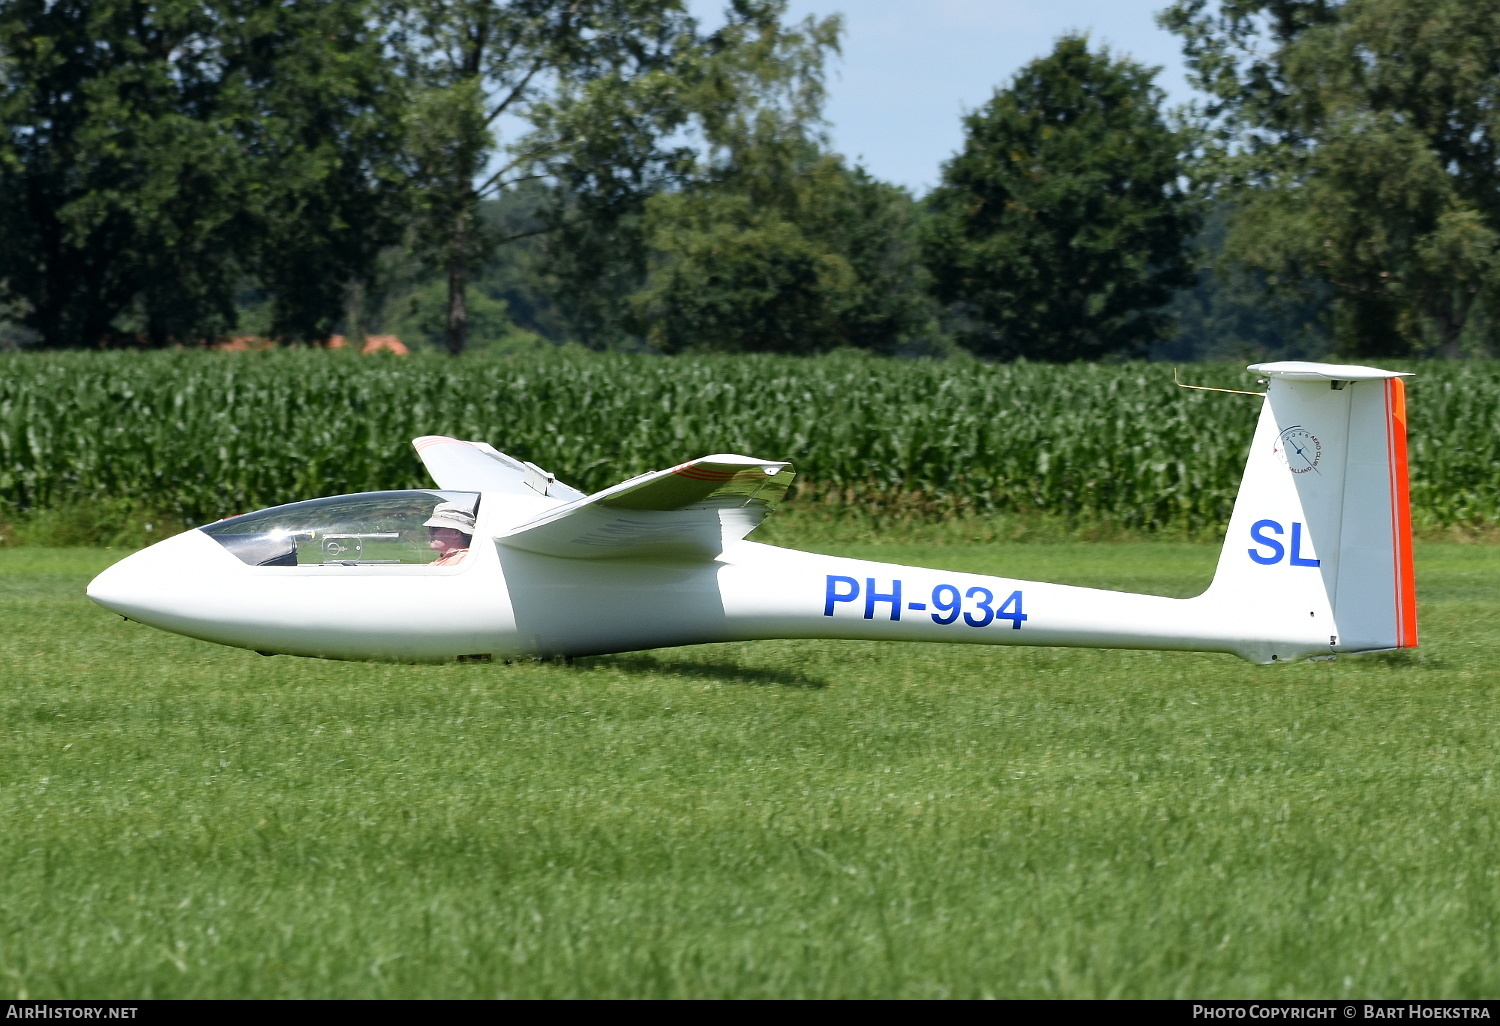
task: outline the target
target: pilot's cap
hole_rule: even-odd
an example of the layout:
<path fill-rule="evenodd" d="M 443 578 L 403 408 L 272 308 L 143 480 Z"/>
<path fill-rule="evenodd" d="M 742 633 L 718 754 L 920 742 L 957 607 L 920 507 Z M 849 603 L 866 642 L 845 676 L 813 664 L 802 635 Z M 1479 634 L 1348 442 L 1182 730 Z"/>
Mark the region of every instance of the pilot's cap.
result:
<path fill-rule="evenodd" d="M 431 517 L 425 521 L 424 526 L 438 528 L 450 528 L 472 536 L 475 528 L 475 516 L 460 503 L 450 502 L 442 502 L 435 508 Z"/>

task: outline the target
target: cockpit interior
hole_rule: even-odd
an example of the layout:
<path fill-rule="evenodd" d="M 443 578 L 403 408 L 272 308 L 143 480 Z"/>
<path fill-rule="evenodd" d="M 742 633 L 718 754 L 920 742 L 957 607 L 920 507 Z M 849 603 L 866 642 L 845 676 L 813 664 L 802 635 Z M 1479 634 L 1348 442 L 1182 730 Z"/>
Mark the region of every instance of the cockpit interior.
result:
<path fill-rule="evenodd" d="M 432 541 L 436 537 L 451 537 L 468 526 L 470 535 L 478 510 L 480 493 L 442 490 L 399 490 L 340 495 L 284 505 L 222 520 L 200 529 L 247 565 L 264 567 L 456 564 L 467 551 L 467 535 L 457 535 L 464 539 L 462 549 L 445 549 Z"/>

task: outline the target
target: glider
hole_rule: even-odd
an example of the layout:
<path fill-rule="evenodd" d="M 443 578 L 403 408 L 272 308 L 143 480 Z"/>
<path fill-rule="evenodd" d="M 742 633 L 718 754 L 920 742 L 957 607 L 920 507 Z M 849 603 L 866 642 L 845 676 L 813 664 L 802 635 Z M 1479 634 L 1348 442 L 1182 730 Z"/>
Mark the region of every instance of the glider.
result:
<path fill-rule="evenodd" d="M 413 442 L 436 488 L 341 495 L 274 507 L 190 530 L 126 557 L 90 582 L 89 598 L 131 620 L 199 639 L 273 654 L 428 662 L 589 655 L 701 643 L 784 638 L 888 640 L 1225 652 L 1257 663 L 1414 647 L 1417 636 L 1407 478 L 1404 374 L 1366 367 L 1280 361 L 1250 366 L 1268 386 L 1213 584 L 1196 599 L 1173 599 L 804 553 L 745 540 L 776 507 L 794 476 L 789 463 L 727 454 L 704 456 L 585 496 L 535 465 L 506 456 L 485 443 L 429 435 Z"/>

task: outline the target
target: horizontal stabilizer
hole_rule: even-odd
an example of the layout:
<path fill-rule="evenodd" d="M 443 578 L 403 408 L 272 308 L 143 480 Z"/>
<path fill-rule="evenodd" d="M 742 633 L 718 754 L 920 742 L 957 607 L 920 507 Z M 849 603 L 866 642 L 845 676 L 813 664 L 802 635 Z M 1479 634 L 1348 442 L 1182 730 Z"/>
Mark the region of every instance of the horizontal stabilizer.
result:
<path fill-rule="evenodd" d="M 1249 365 L 1248 370 L 1270 378 L 1292 381 L 1347 381 L 1381 380 L 1411 376 L 1410 372 L 1399 372 L 1358 365 L 1338 365 L 1298 361 L 1281 361 Z"/>
<path fill-rule="evenodd" d="M 549 473 L 534 465 L 503 454 L 484 442 L 460 440 L 444 436 L 424 436 L 413 440 L 413 446 L 438 488 L 447 490 L 491 492 L 549 496 L 567 503 L 582 498 L 584 493 L 558 481 Z"/>
<path fill-rule="evenodd" d="M 790 464 L 719 453 L 665 470 L 649 473 L 555 509 L 496 538 L 505 546 L 548 555 L 575 558 L 612 558 L 647 555 L 712 558 L 727 545 L 742 539 L 775 509 L 795 475 Z"/>

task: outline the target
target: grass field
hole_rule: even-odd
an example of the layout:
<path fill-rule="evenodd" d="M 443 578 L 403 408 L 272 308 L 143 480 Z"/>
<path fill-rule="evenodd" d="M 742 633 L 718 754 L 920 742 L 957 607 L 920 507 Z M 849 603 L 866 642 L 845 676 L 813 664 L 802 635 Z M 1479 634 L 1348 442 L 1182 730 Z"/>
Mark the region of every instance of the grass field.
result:
<path fill-rule="evenodd" d="M 1416 652 L 1257 668 L 1226 656 L 805 642 L 714 646 L 548 664 L 422 667 L 327 663 L 218 648 L 119 621 L 81 597 L 86 579 L 121 551 L 0 549 L 0 995 L 9 997 L 406 996 L 1500 996 L 1500 546 L 1423 545 L 1417 553 L 1423 644 Z M 845 554 L 1184 596 L 1206 584 L 1217 552 L 1211 545 L 1145 543 L 843 546 Z"/>

